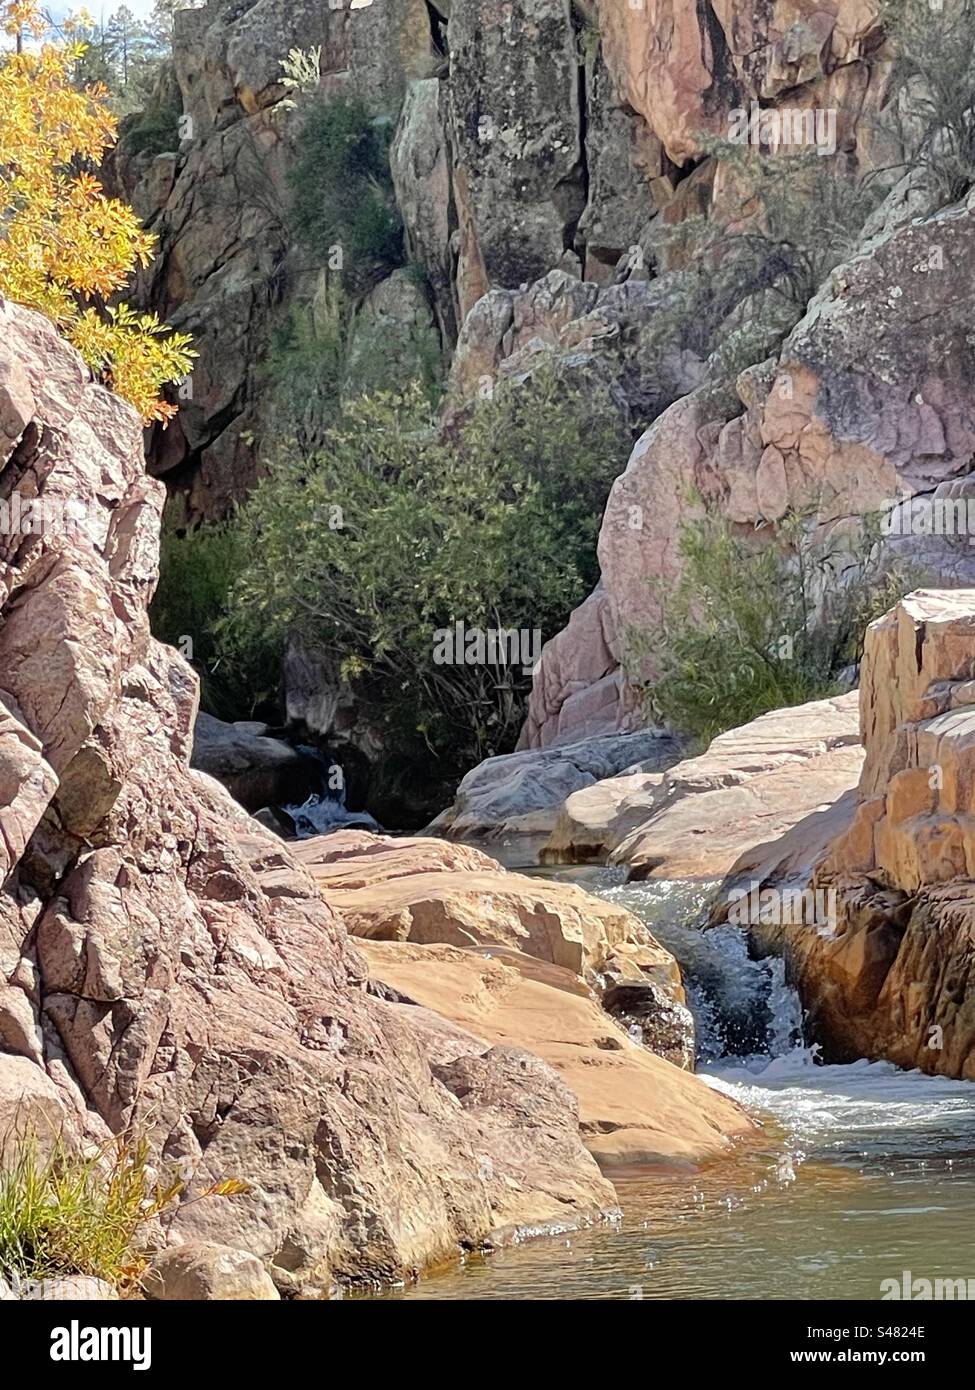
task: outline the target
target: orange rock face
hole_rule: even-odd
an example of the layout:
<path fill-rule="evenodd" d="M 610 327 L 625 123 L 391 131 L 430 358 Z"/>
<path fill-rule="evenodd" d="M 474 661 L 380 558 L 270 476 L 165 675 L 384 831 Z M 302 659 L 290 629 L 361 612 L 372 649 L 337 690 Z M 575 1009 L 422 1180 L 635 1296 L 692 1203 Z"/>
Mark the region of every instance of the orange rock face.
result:
<path fill-rule="evenodd" d="M 878 35 L 878 6 L 870 0 L 784 0 L 758 6 L 750 0 L 714 0 L 703 6 L 676 0 L 598 0 L 598 13 L 607 62 L 632 107 L 639 112 L 662 142 L 669 158 L 679 165 L 702 154 L 702 139 L 708 135 L 727 135 L 729 112 L 755 99 L 768 104 L 787 91 L 793 100 L 796 88 L 831 84 L 835 105 L 847 107 L 836 79 L 839 74 L 847 98 L 864 74 L 857 69 L 869 45 Z"/>
<path fill-rule="evenodd" d="M 946 1075 L 975 1078 L 975 995 L 973 885 L 975 874 L 975 590 L 921 590 L 910 595 L 868 629 L 859 697 L 865 757 L 852 823 L 834 840 L 814 875 L 813 888 L 834 895 L 833 919 L 816 929 L 798 923 L 758 928 L 758 934 L 787 952 L 816 1032 L 832 1058 L 886 1057 L 900 1064 Z"/>

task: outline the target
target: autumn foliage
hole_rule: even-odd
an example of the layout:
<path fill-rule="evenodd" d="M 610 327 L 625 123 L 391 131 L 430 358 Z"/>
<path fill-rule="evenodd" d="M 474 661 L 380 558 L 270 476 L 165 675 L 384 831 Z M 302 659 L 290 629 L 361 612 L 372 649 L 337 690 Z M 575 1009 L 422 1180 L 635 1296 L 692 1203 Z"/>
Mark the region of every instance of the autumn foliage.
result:
<path fill-rule="evenodd" d="M 82 354 L 94 373 L 139 410 L 145 421 L 168 421 L 177 409 L 159 396 L 162 385 L 186 377 L 193 357 L 188 336 L 170 333 L 153 314 L 140 314 L 115 299 L 137 266 L 149 264 L 156 239 L 143 229 L 135 213 L 121 201 L 107 197 L 95 173 L 117 133 L 106 90 L 97 86 L 78 90 L 71 81 L 80 50 L 70 42 L 43 42 L 44 25 L 35 4 L 21 3 L 0 5 L 0 16 L 7 34 L 30 36 L 0 62 L 0 294 L 46 314 Z"/>

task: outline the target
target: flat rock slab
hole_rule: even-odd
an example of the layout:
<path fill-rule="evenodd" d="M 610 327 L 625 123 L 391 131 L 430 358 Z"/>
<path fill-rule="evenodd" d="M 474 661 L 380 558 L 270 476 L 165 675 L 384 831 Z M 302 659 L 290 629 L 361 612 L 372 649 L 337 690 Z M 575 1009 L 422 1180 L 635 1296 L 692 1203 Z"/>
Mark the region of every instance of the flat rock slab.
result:
<path fill-rule="evenodd" d="M 727 1151 L 734 1139 L 754 1131 L 753 1123 L 738 1106 L 699 1079 L 646 1050 L 600 1008 L 593 995 L 579 991 L 576 976 L 552 968 L 542 977 L 536 964 L 513 952 L 476 951 L 447 945 L 372 940 L 361 943 L 372 975 L 422 1006 L 490 1043 L 523 1047 L 551 1064 L 578 1098 L 582 1140 L 603 1169 L 665 1163 L 694 1164 Z"/>

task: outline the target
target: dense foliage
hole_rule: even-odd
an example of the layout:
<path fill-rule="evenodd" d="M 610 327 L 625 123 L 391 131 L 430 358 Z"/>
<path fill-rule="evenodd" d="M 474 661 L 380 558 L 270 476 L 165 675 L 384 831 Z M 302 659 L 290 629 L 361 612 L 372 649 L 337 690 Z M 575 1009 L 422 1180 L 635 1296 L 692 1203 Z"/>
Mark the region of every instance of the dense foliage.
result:
<path fill-rule="evenodd" d="M 860 659 L 865 628 L 913 586 L 914 577 L 895 564 L 884 567 L 872 534 L 840 536 L 831 542 L 822 540 L 794 513 L 778 524 L 750 532 L 709 511 L 681 527 L 680 544 L 683 566 L 679 581 L 659 587 L 660 623 L 652 633 L 628 633 L 628 663 L 635 681 L 644 687 L 649 714 L 704 744 L 720 732 L 743 724 L 765 712 L 838 693 L 837 675 Z"/>
<path fill-rule="evenodd" d="M 522 720 L 531 673 L 519 663 L 436 664 L 434 634 L 462 622 L 468 630 L 515 629 L 547 639 L 555 634 L 596 581 L 595 539 L 609 486 L 624 464 L 631 438 L 610 400 L 593 389 L 585 396 L 546 370 L 526 385 L 502 387 L 448 434 L 435 428 L 428 397 L 418 384 L 401 395 L 378 393 L 349 400 L 313 456 L 291 448 L 274 461 L 241 512 L 243 563 L 219 627 L 221 651 L 232 661 L 295 630 L 334 653 L 342 677 L 354 684 L 368 718 L 387 729 L 389 745 L 436 764 L 441 781 L 491 753 L 511 749 Z"/>
<path fill-rule="evenodd" d="M 372 115 L 360 98 L 340 94 L 314 100 L 305 106 L 296 138 L 296 155 L 288 177 L 291 194 L 291 220 L 295 236 L 317 264 L 341 270 L 346 284 L 359 288 L 402 262 L 402 223 L 393 197 L 388 155 L 393 126 L 390 120 Z"/>

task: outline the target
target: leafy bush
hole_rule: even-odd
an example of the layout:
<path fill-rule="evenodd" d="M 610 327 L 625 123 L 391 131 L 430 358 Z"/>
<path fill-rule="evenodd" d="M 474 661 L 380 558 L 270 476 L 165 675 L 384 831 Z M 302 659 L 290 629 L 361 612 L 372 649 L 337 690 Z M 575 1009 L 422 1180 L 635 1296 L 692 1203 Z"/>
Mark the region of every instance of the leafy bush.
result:
<path fill-rule="evenodd" d="M 690 217 L 659 232 L 665 256 L 697 272 L 694 300 L 682 310 L 699 323 L 700 347 L 705 353 L 713 349 L 715 333 L 738 306 L 740 320 L 756 310 L 780 323 L 783 336 L 802 313 L 831 270 L 855 252 L 865 220 L 881 199 L 882 187 L 853 178 L 814 150 L 772 153 L 710 136 L 702 142 L 719 167 L 722 191 L 722 217 Z"/>
<path fill-rule="evenodd" d="M 302 451 L 319 446 L 326 430 L 333 423 L 341 401 L 346 379 L 348 344 L 348 313 L 343 296 L 333 291 L 328 313 L 316 314 L 308 305 L 292 305 L 285 320 L 272 335 L 265 364 L 265 370 L 271 393 L 270 415 L 282 437 L 293 439 Z"/>
<path fill-rule="evenodd" d="M 382 318 L 371 318 L 366 312 L 360 312 L 351 328 L 343 394 L 348 398 L 383 390 L 400 395 L 414 384 L 418 385 L 431 405 L 436 405 L 442 398 L 444 387 L 444 361 L 439 334 L 431 322 L 416 321 L 410 325 L 391 324 Z"/>
<path fill-rule="evenodd" d="M 684 568 L 678 581 L 658 593 L 662 617 L 655 633 L 628 632 L 627 665 L 638 684 L 645 663 L 655 674 L 644 686 L 648 713 L 704 744 L 720 732 L 741 725 L 771 709 L 798 704 L 837 693 L 836 677 L 843 668 L 859 661 L 865 627 L 914 585 L 915 578 L 896 565 L 884 569 L 869 526 L 858 543 L 824 544 L 808 534 L 799 515 L 789 516 L 767 534 L 747 533 L 708 511 L 700 519 L 683 524 L 679 541 Z"/>
<path fill-rule="evenodd" d="M 167 507 L 161 539 L 160 581 L 149 613 L 154 635 L 185 652 L 200 676 L 202 707 L 214 716 L 232 720 L 246 716 L 263 700 L 274 698 L 278 684 L 281 649 L 255 631 L 231 653 L 221 648 L 214 631 L 246 559 L 244 532 L 235 520 L 188 527 L 177 500 Z"/>
<path fill-rule="evenodd" d="M 291 194 L 291 220 L 295 236 L 321 267 L 329 264 L 334 247 L 341 248 L 344 270 L 351 283 L 360 287 L 403 261 L 402 223 L 394 201 L 389 163 L 392 124 L 383 118 L 374 118 L 359 98 L 341 94 L 313 101 L 305 113 L 296 138 L 296 156 L 287 178 Z"/>
<path fill-rule="evenodd" d="M 535 630 L 552 637 L 596 581 L 595 538 L 609 486 L 625 462 L 631 440 L 609 398 L 592 389 L 585 396 L 544 370 L 529 385 L 504 387 L 446 435 L 435 428 L 428 400 L 419 385 L 400 395 L 385 393 L 349 400 L 319 452 L 307 457 L 292 449 L 273 462 L 241 512 L 245 563 L 219 628 L 223 650 L 239 654 L 260 634 L 273 633 L 277 642 L 293 629 L 332 651 L 372 722 L 388 727 L 387 744 L 428 765 L 432 756 L 442 780 L 487 754 L 511 748 L 522 719 L 531 675 L 507 664 L 439 665 L 433 660 L 434 634 L 461 621 L 469 628 Z"/>
<path fill-rule="evenodd" d="M 432 325 L 416 324 L 408 333 L 403 326 L 370 319 L 365 310 L 355 314 L 347 296 L 332 286 L 326 299 L 317 301 L 315 307 L 293 304 L 284 322 L 272 336 L 265 369 L 272 394 L 271 415 L 280 434 L 296 443 L 300 451 L 308 452 L 321 446 L 327 429 L 335 423 L 344 401 L 378 390 L 401 394 L 417 382 L 432 405 L 442 394 L 443 361 L 439 337 Z"/>
<path fill-rule="evenodd" d="M 975 28 L 975 0 L 946 0 L 937 6 L 930 0 L 883 0 L 882 15 L 896 54 L 892 80 L 893 93 L 886 106 L 883 124 L 893 130 L 904 149 L 909 166 L 926 174 L 940 203 L 955 203 L 975 182 L 975 53 L 971 39 Z"/>

